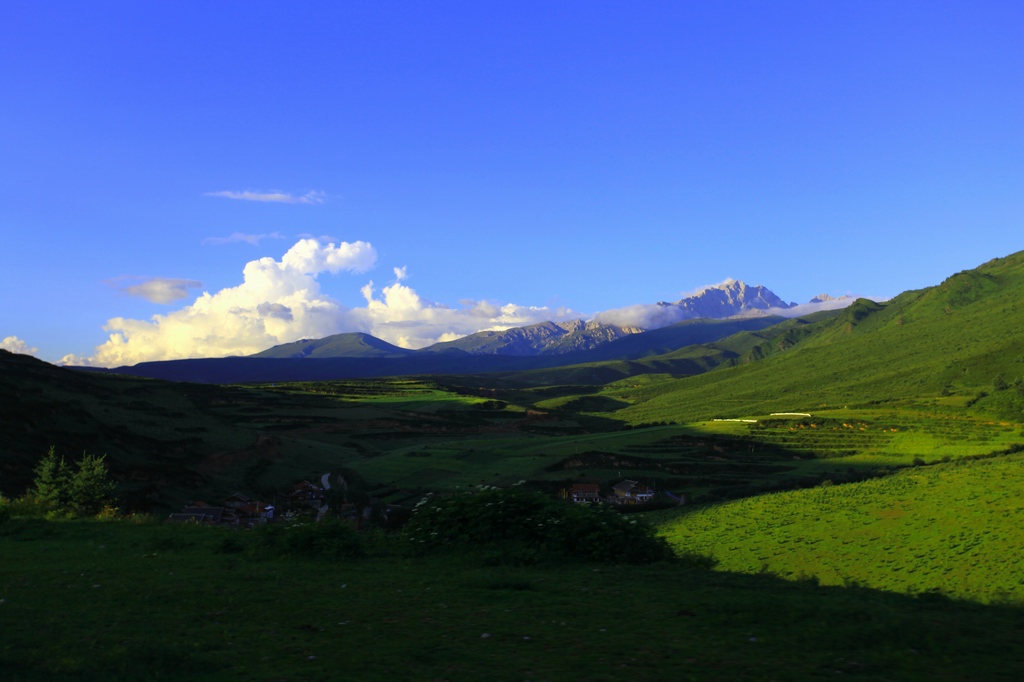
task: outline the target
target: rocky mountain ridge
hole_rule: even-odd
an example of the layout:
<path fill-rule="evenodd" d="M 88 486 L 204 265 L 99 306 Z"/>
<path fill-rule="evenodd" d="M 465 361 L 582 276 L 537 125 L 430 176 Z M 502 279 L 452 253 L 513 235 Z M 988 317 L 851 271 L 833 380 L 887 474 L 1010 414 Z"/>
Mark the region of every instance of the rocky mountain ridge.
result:
<path fill-rule="evenodd" d="M 725 282 L 704 289 L 693 295 L 674 302 L 658 302 L 658 306 L 676 308 L 682 315 L 677 319 L 724 319 L 768 315 L 770 310 L 778 311 L 796 307 L 797 303 L 787 303 L 767 288 L 759 285 L 750 286 L 739 280 L 726 280 Z"/>
<path fill-rule="evenodd" d="M 719 320 L 769 317 L 796 307 L 797 303 L 788 303 L 765 287 L 731 279 L 674 302 L 661 302 L 640 308 L 653 309 L 657 314 L 648 316 L 652 323 L 647 325 L 619 324 L 601 319 L 586 320 L 581 318 L 559 321 L 547 321 L 521 327 L 482 331 L 450 341 L 440 342 L 416 351 L 402 349 L 365 334 L 357 333 L 340 334 L 317 340 L 304 340 L 267 349 L 253 357 L 311 357 L 396 357 L 413 353 L 466 353 L 472 355 L 497 355 L 519 357 L 561 355 L 591 350 L 615 340 L 689 320 Z M 835 298 L 821 293 L 809 302 L 816 305 L 837 302 L 849 297 Z"/>

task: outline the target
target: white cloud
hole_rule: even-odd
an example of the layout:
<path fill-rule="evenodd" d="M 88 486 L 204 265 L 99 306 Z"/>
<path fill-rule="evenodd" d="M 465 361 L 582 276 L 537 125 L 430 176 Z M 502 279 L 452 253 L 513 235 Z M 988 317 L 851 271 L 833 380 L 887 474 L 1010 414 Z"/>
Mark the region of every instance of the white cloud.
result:
<path fill-rule="evenodd" d="M 294 195 L 281 192 L 226 191 L 210 192 L 205 193 L 205 196 L 221 197 L 235 200 L 297 204 L 323 204 L 326 196 L 324 192 L 314 190 L 301 195 Z"/>
<path fill-rule="evenodd" d="M 786 309 L 771 308 L 765 311 L 769 315 L 777 315 L 790 318 L 798 317 L 821 311 L 835 310 L 847 308 L 856 300 L 857 297 L 847 296 L 811 303 L 802 304 Z"/>
<path fill-rule="evenodd" d="M 133 285 L 121 287 L 121 291 L 133 296 L 141 297 L 154 303 L 169 304 L 189 296 L 189 289 L 202 288 L 202 283 L 195 280 L 166 278 L 154 277 Z"/>
<path fill-rule="evenodd" d="M 378 298 L 372 281 L 361 289 L 367 304 L 365 308 L 353 309 L 351 313 L 365 331 L 388 342 L 407 348 L 420 348 L 441 341 L 453 340 L 478 331 L 508 329 L 554 319 L 564 319 L 580 316 L 571 310 L 510 304 L 500 305 L 489 301 L 461 300 L 459 308 L 431 302 L 419 296 L 416 291 L 398 281 L 382 289 Z M 407 276 L 405 268 L 396 268 L 396 276 L 401 272 L 400 280 Z"/>
<path fill-rule="evenodd" d="M 213 294 L 205 292 L 190 305 L 165 315 L 155 315 L 148 320 L 113 318 L 104 327 L 110 334 L 108 341 L 97 348 L 92 358 L 68 357 L 63 361 L 104 366 L 129 365 L 144 361 L 251 354 L 276 344 L 335 333 L 351 322 L 349 311 L 321 291 L 317 278 L 320 273 L 365 272 L 375 264 L 377 256 L 373 246 L 364 242 L 325 244 L 309 239 L 299 241 L 278 261 L 268 257 L 248 262 L 243 271 L 243 282 L 237 286 L 223 289 Z"/>
<path fill-rule="evenodd" d="M 267 257 L 249 262 L 244 268 L 242 284 L 212 293 L 206 292 L 181 309 L 145 320 L 113 318 L 103 327 L 110 333 L 108 341 L 97 348 L 92 357 L 66 356 L 61 361 L 67 364 L 106 366 L 130 365 L 146 361 L 252 354 L 278 344 L 358 330 L 404 347 L 417 348 L 484 330 L 500 330 L 551 320 L 580 316 L 570 310 L 493 303 L 489 301 L 463 300 L 455 307 L 429 301 L 402 282 L 409 276 L 406 267 L 394 268 L 396 280 L 378 292 L 372 281 L 361 288 L 366 307 L 348 309 L 322 291 L 317 278 L 321 273 L 364 272 L 375 264 L 377 255 L 372 245 L 363 242 L 327 244 L 315 239 L 298 240 L 279 260 Z"/>
<path fill-rule="evenodd" d="M 669 304 L 639 304 L 598 313 L 594 318 L 596 321 L 607 324 L 638 327 L 647 330 L 658 329 L 692 317 L 685 309 Z"/>
<path fill-rule="evenodd" d="M 202 244 L 207 245 L 219 245 L 237 243 L 247 243 L 257 247 L 263 239 L 282 239 L 286 236 L 278 232 L 274 232 L 269 234 L 247 234 L 235 232 L 226 237 L 210 237 L 202 240 Z"/>
<path fill-rule="evenodd" d="M 0 341 L 0 348 L 14 353 L 30 355 L 35 355 L 39 349 L 35 347 L 31 347 L 24 341 L 16 336 L 9 336 Z"/>
<path fill-rule="evenodd" d="M 698 296 L 706 291 L 710 289 L 720 288 L 731 285 L 737 282 L 736 279 L 729 277 L 717 283 L 699 286 L 691 291 L 685 291 L 680 294 L 680 299 L 684 299 Z"/>

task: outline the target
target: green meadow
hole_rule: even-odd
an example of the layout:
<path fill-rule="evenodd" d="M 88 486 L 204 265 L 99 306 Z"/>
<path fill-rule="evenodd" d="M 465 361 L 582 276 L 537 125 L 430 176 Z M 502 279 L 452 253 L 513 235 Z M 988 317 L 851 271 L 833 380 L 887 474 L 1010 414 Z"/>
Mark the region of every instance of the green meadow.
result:
<path fill-rule="evenodd" d="M 934 593 L 986 603 L 1024 604 L 1024 509 L 1020 493 L 1024 486 L 1024 455 L 1013 455 L 916 467 L 883 478 L 843 485 L 824 485 L 811 489 L 781 492 L 664 514 L 660 530 L 674 547 L 715 560 L 717 570 L 775 575 L 792 580 L 811 580 L 824 585 L 859 585 L 907 594 Z"/>
<path fill-rule="evenodd" d="M 367 680 L 371 679 L 448 680 L 610 680 L 663 679 L 703 680 L 858 679 L 907 680 L 1018 680 L 1024 672 L 1020 646 L 1024 610 L 933 596 L 908 596 L 855 587 L 831 587 L 761 575 L 717 572 L 675 561 L 641 566 L 563 561 L 532 566 L 496 565 L 468 549 L 412 556 L 398 538 L 370 534 L 341 540 L 338 551 L 326 540 L 311 552 L 261 553 L 258 535 L 208 528 L 122 522 L 14 520 L 0 527 L 0 677 L 6 680 Z"/>
<path fill-rule="evenodd" d="M 51 445 L 64 457 L 103 453 L 122 494 L 120 520 L 49 520 L 32 504 L 5 504 L 0 510 L 0 679 L 372 679 L 793 680 L 854 677 L 889 680 L 1016 680 L 1024 677 L 1024 503 L 1024 353 L 1020 347 L 1024 254 L 1015 254 L 882 304 L 862 300 L 843 311 L 802 318 L 657 355 L 518 373 L 401 377 L 226 386 L 188 384 L 75 372 L 0 351 L 0 490 L 15 499 L 31 488 L 34 467 Z M 272 502 L 298 480 L 317 480 L 325 473 L 342 474 L 362 495 L 409 508 L 471 490 L 517 487 L 554 499 L 573 482 L 596 482 L 606 494 L 622 479 L 638 480 L 658 491 L 656 505 L 603 527 L 598 517 L 581 536 L 523 508 L 510 526 L 566 538 L 559 553 L 540 552 L 529 539 L 447 522 L 440 502 L 433 536 L 473 535 L 436 552 L 418 551 L 401 532 L 356 531 L 328 523 L 250 532 L 156 523 L 194 499 L 215 503 L 236 490 Z M 654 523 L 676 557 L 637 566 L 614 535 L 640 518 Z M 506 544 L 484 550 L 493 536 Z"/>

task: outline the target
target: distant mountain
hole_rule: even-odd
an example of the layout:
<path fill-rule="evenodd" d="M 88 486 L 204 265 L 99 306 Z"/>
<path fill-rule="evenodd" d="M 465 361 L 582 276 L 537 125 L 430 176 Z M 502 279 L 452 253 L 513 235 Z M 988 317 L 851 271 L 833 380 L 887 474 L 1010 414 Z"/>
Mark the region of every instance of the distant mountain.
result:
<path fill-rule="evenodd" d="M 278 345 L 250 356 L 257 358 L 325 358 L 348 357 L 402 357 L 416 352 L 398 347 L 365 333 L 342 333 L 314 340 L 309 339 Z"/>
<path fill-rule="evenodd" d="M 736 318 L 723 320 L 701 319 L 687 320 L 654 330 L 617 339 L 592 350 L 586 354 L 586 362 L 592 362 L 607 360 L 632 360 L 669 353 L 692 345 L 710 343 L 743 332 L 755 332 L 784 322 L 787 318 L 766 315 L 761 317 Z"/>
<path fill-rule="evenodd" d="M 673 352 L 694 344 L 706 344 L 740 332 L 754 332 L 777 324 L 784 319 L 773 314 L 793 307 L 766 288 L 731 280 L 675 302 L 663 302 L 643 308 L 663 309 L 664 313 L 651 316 L 659 322 L 651 330 L 597 320 L 551 321 L 499 331 L 484 331 L 417 350 L 402 349 L 366 333 L 346 333 L 282 344 L 247 357 L 211 358 L 150 362 L 100 371 L 171 380 L 210 383 L 278 382 L 421 374 L 462 374 L 486 372 L 518 372 L 617 360 L 635 360 Z M 708 369 L 708 363 L 689 364 L 683 374 Z M 822 293 L 811 303 L 825 303 L 837 300 Z M 659 366 L 657 370 L 675 374 L 682 366 Z M 655 365 L 634 366 L 629 372 L 649 372 Z"/>
<path fill-rule="evenodd" d="M 596 320 L 587 321 L 578 319 L 561 322 L 547 322 L 500 331 L 479 332 L 453 341 L 438 343 L 423 350 L 432 351 L 456 349 L 475 355 L 501 355 L 524 356 L 565 354 L 594 349 L 610 342 L 648 331 L 640 326 L 630 325 L 618 325 Z M 787 303 L 764 286 L 750 286 L 741 281 L 730 280 L 721 284 L 706 288 L 694 295 L 675 302 L 660 302 L 654 305 L 664 310 L 651 318 L 664 321 L 655 326 L 662 329 L 665 321 L 715 320 L 772 316 L 774 312 L 796 307 L 796 303 Z M 811 302 L 815 303 L 838 300 L 823 294 Z"/>
<path fill-rule="evenodd" d="M 434 352 L 455 349 L 476 355 L 508 355 L 517 356 L 556 355 L 592 349 L 607 342 L 645 331 L 637 327 L 612 325 L 579 319 L 560 322 L 547 322 L 500 331 L 484 331 L 469 335 L 453 341 L 437 343 L 422 350 L 426 352 Z"/>
<path fill-rule="evenodd" d="M 798 305 L 784 301 L 768 289 L 760 285 L 750 286 L 739 280 L 728 280 L 720 284 L 706 288 L 694 295 L 675 302 L 658 302 L 658 306 L 676 309 L 677 319 L 724 319 L 736 317 L 752 317 L 769 315 L 771 309 L 784 310 Z"/>
<path fill-rule="evenodd" d="M 121 374 L 175 381 L 228 384 L 233 383 L 310 381 L 408 375 L 511 373 L 601 362 L 615 359 L 630 360 L 663 354 L 695 344 L 706 344 L 740 332 L 754 332 L 777 324 L 785 318 L 764 317 L 729 320 L 692 320 L 649 332 L 631 334 L 587 350 L 558 353 L 519 355 L 491 353 L 471 353 L 452 347 L 431 350 L 409 351 L 399 356 L 333 357 L 236 357 L 189 359 L 140 363 L 133 366 L 110 369 L 96 368 L 77 368 L 94 372 Z M 668 366 L 643 365 L 635 368 L 636 373 L 655 371 L 674 373 L 676 368 Z"/>
<path fill-rule="evenodd" d="M 1024 250 L 956 274 L 936 286 L 905 292 L 882 304 L 862 298 L 827 318 L 776 334 L 747 349 L 736 346 L 737 336 L 715 344 L 737 352 L 736 367 L 692 377 L 642 403 L 643 417 L 654 421 L 685 413 L 690 419 L 763 414 L 775 411 L 822 407 L 890 404 L 896 412 L 897 406 L 938 404 L 988 412 L 1012 423 L 1024 419 L 1024 356 L 1021 351 L 1021 330 L 1024 326 Z"/>
<path fill-rule="evenodd" d="M 812 304 L 829 303 L 843 301 L 848 301 L 852 302 L 852 297 L 846 295 L 838 297 L 834 297 L 824 293 L 816 295 L 808 302 Z"/>

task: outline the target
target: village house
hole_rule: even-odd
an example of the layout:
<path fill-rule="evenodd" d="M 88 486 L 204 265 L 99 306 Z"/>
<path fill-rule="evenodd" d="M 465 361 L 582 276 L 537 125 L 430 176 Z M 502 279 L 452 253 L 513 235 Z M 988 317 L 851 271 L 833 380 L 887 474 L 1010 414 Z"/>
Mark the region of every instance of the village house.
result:
<path fill-rule="evenodd" d="M 226 499 L 223 506 L 215 507 L 201 501 L 195 501 L 185 506 L 181 512 L 169 514 L 168 523 L 195 523 L 205 525 L 238 526 L 250 527 L 267 522 L 273 518 L 274 512 L 274 507 L 249 498 L 239 493 L 235 493 Z"/>
<path fill-rule="evenodd" d="M 249 504 L 253 501 L 246 496 L 238 492 L 236 492 L 224 500 L 224 506 L 233 509 L 238 509 Z"/>
<path fill-rule="evenodd" d="M 217 525 L 234 523 L 237 519 L 236 515 L 230 510 L 224 507 L 212 507 L 203 503 L 193 503 L 192 505 L 184 507 L 182 512 L 170 514 L 167 522 L 176 523 L 194 523 L 206 525 Z"/>
<path fill-rule="evenodd" d="M 573 483 L 569 491 L 569 497 L 573 503 L 595 503 L 600 501 L 600 485 L 596 483 Z"/>
<path fill-rule="evenodd" d="M 291 506 L 307 507 L 315 509 L 319 509 L 323 504 L 325 493 L 324 489 L 316 485 L 304 480 L 294 485 L 286 495 Z"/>
<path fill-rule="evenodd" d="M 638 504 L 642 504 L 650 501 L 654 498 L 655 492 L 653 489 L 636 481 L 626 479 L 612 487 L 613 495 L 609 500 L 617 504 L 625 504 L 629 505 Z"/>

